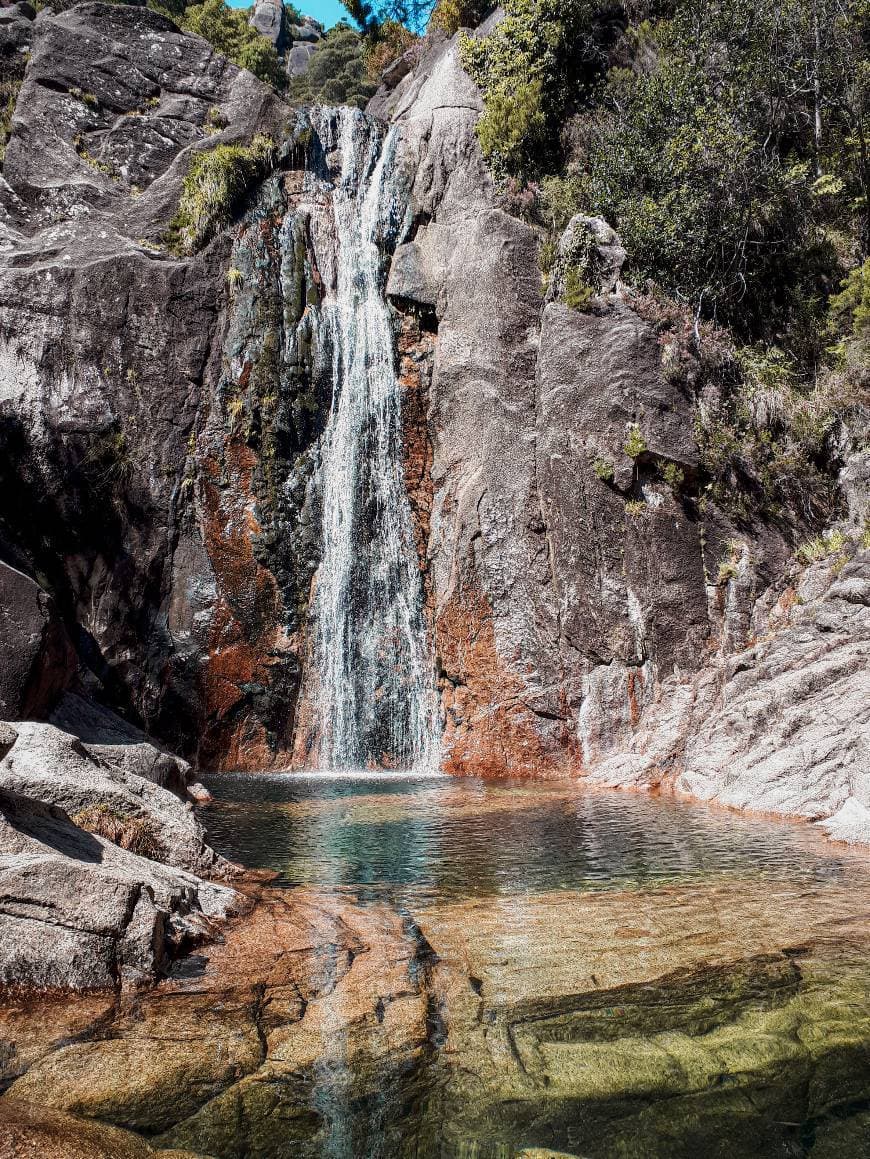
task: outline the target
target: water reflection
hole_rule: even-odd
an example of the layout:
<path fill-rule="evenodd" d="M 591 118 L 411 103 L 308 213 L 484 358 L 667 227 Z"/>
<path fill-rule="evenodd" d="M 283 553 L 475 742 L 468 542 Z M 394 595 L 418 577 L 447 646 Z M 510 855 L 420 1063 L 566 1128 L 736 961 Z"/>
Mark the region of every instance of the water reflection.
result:
<path fill-rule="evenodd" d="M 362 887 L 372 896 L 382 896 L 384 888 L 402 887 L 420 901 L 566 889 L 622 888 L 727 874 L 797 878 L 816 882 L 841 881 L 847 867 L 854 873 L 857 859 L 827 842 L 808 827 L 776 823 L 716 812 L 678 800 L 644 798 L 630 794 L 588 792 L 576 783 L 455 782 L 445 778 L 300 777 L 288 774 L 255 777 L 216 774 L 207 780 L 216 800 L 201 811 L 212 842 L 222 853 L 249 866 L 276 870 L 280 886 L 310 884 Z"/>

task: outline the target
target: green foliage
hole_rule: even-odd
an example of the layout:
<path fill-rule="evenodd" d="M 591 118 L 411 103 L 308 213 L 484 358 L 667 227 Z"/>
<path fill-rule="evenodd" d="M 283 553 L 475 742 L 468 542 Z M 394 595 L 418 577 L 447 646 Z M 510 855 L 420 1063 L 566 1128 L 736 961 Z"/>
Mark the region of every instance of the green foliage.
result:
<path fill-rule="evenodd" d="M 628 433 L 624 447 L 625 454 L 634 460 L 647 451 L 647 445 L 637 424 L 631 424 L 628 429 Z"/>
<path fill-rule="evenodd" d="M 200 248 L 230 221 L 253 183 L 264 176 L 272 164 L 274 148 L 271 138 L 258 134 L 249 145 L 220 145 L 208 151 L 195 154 L 184 182 L 179 207 L 170 228 L 171 235 L 183 252 L 191 253 Z"/>
<path fill-rule="evenodd" d="M 551 157 L 558 138 L 558 126 L 567 109 L 589 83 L 603 59 L 596 37 L 598 29 L 591 17 L 595 8 L 594 0 L 504 0 L 505 17 L 489 37 L 481 38 L 463 37 L 459 45 L 462 64 L 484 93 L 486 109 L 478 129 L 483 151 L 497 172 L 526 178 L 540 170 Z"/>
<path fill-rule="evenodd" d="M 487 99 L 485 111 L 477 126 L 477 132 L 484 155 L 499 172 L 521 172 L 526 168 L 529 154 L 536 151 L 546 131 L 547 124 L 542 105 L 542 86 L 539 79 L 526 84 L 519 84 L 512 93 L 494 90 Z"/>
<path fill-rule="evenodd" d="M 685 479 L 684 471 L 676 464 L 671 462 L 667 462 L 662 466 L 661 473 L 664 480 L 672 490 L 677 491 L 683 486 Z"/>
<path fill-rule="evenodd" d="M 429 28 L 438 30 L 452 36 L 461 28 L 476 28 L 484 18 L 490 6 L 485 0 L 437 0 L 430 19 Z"/>
<path fill-rule="evenodd" d="M 806 542 L 799 547 L 796 553 L 797 558 L 804 564 L 809 564 L 822 561 L 832 556 L 840 554 L 846 545 L 846 539 L 842 531 L 836 529 L 825 533 Z"/>
<path fill-rule="evenodd" d="M 291 81 L 288 90 L 288 97 L 297 104 L 348 104 L 363 108 L 374 94 L 377 86 L 370 78 L 366 57 L 366 43 L 363 37 L 345 24 L 340 24 L 328 32 L 312 54 L 307 72 Z"/>
<path fill-rule="evenodd" d="M 605 482 L 609 483 L 613 481 L 615 474 L 614 464 L 610 460 L 600 457 L 594 460 L 592 465 L 593 471 L 597 478 Z"/>
<path fill-rule="evenodd" d="M 642 500 L 631 500 L 625 503 L 625 515 L 631 518 L 636 518 L 644 515 L 647 509 L 646 503 Z"/>
<path fill-rule="evenodd" d="M 570 308 L 583 312 L 589 310 L 596 296 L 595 288 L 586 281 L 583 271 L 574 265 L 567 270 L 565 277 L 565 286 L 561 298 L 562 302 Z"/>
<path fill-rule="evenodd" d="M 575 213 L 603 215 L 618 231 L 628 252 L 627 279 L 639 288 L 651 282 L 673 298 L 691 303 L 694 314 L 729 325 L 744 344 L 780 345 L 809 368 L 825 355 L 822 340 L 827 295 L 854 259 L 855 240 L 866 255 L 870 234 L 868 195 L 870 188 L 870 11 L 866 0 L 672 0 L 663 3 L 614 5 L 602 0 L 507 0 L 505 19 L 489 37 L 461 41 L 462 62 L 484 92 L 486 110 L 479 129 L 483 149 L 497 175 L 541 180 L 540 219 L 553 231 L 561 230 Z"/>
<path fill-rule="evenodd" d="M 282 71 L 274 46 L 250 25 L 247 10 L 229 8 L 223 0 L 203 0 L 203 3 L 188 7 L 178 19 L 184 30 L 201 36 L 220 52 L 240 67 L 248 70 L 265 82 L 277 87 L 282 83 Z"/>
<path fill-rule="evenodd" d="M 849 273 L 840 291 L 830 299 L 827 332 L 836 341 L 829 351 L 835 361 L 831 376 L 839 379 L 842 394 L 853 396 L 860 395 L 866 406 L 870 382 L 870 259 Z"/>

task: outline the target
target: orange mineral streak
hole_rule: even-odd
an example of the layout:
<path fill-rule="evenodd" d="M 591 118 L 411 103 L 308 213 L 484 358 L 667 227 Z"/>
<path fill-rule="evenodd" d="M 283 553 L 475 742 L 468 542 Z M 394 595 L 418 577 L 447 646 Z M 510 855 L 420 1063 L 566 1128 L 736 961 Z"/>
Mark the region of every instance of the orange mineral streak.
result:
<path fill-rule="evenodd" d="M 288 764 L 288 735 L 271 740 L 246 699 L 245 685 L 270 686 L 274 660 L 294 646 L 282 628 L 282 602 L 274 576 L 255 559 L 252 539 L 261 531 L 255 513 L 251 476 L 258 459 L 247 445 L 231 440 L 226 443 L 223 465 L 211 456 L 202 463 L 201 494 L 205 543 L 219 592 L 212 624 L 207 662 L 202 676 L 206 721 L 198 763 L 204 768 L 246 770 L 267 769 Z M 292 721 L 292 706 L 287 706 L 288 732 Z"/>
<path fill-rule="evenodd" d="M 491 606 L 475 582 L 463 582 L 437 617 L 436 634 L 442 671 L 441 689 L 445 723 L 442 767 L 446 773 L 458 776 L 548 778 L 577 775 L 580 764 L 579 755 L 563 729 L 558 736 L 546 736 L 539 719 L 528 706 L 529 691 L 521 674 L 502 658 L 498 650 Z"/>

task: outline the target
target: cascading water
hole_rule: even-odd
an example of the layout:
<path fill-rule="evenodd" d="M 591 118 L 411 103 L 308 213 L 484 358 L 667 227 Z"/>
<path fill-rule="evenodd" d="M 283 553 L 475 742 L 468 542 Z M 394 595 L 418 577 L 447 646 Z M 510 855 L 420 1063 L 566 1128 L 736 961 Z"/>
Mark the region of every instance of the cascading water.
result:
<path fill-rule="evenodd" d="M 391 132 L 385 139 L 376 124 L 356 109 L 323 110 L 318 128 L 325 148 L 340 155 L 340 173 L 332 198 L 335 226 L 335 285 L 321 306 L 322 322 L 331 349 L 334 395 L 322 453 L 322 555 L 314 598 L 313 657 L 317 688 L 314 700 L 320 737 L 318 763 L 323 769 L 436 768 L 438 761 L 438 714 L 433 672 L 422 609 L 422 587 L 403 466 L 401 395 L 395 367 L 395 341 L 383 284 L 382 249 L 399 241 L 407 203 L 395 157 L 396 136 Z"/>

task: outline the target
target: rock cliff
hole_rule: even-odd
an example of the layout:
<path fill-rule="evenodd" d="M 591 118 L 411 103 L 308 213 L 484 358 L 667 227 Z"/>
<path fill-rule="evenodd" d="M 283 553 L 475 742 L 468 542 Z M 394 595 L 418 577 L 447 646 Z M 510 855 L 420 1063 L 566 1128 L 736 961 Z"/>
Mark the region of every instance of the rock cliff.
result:
<path fill-rule="evenodd" d="M 150 9 L 87 3 L 55 16 L 19 5 L 0 27 L 31 48 L 0 179 L 0 545 L 11 589 L 6 638 L 27 637 L 2 692 L 8 717 L 43 715 L 71 684 L 206 768 L 282 768 L 303 761 L 312 727 L 306 680 L 310 594 L 319 559 L 319 453 L 332 395 L 328 345 L 316 331 L 317 308 L 330 281 L 331 199 L 337 171 L 316 116 L 292 108 L 260 82 Z M 400 68 L 392 67 L 369 112 L 395 126 L 409 206 L 394 253 L 383 253 L 385 287 L 394 311 L 405 412 L 405 463 L 443 716 L 443 768 L 458 775 L 584 775 L 613 784 L 664 784 L 729 805 L 830 820 L 834 835 L 867 839 L 867 655 L 866 455 L 850 461 L 850 513 L 828 558 L 800 575 L 793 550 L 814 532 L 799 511 L 750 520 L 703 493 L 691 389 L 669 370 L 657 331 L 619 281 L 620 243 L 601 221 L 576 219 L 556 261 L 586 244 L 596 281 L 589 309 L 570 308 L 554 290 L 543 294 L 539 233 L 507 209 L 483 162 L 474 129 L 483 107 L 478 90 L 461 68 L 456 42 L 436 34 Z M 195 255 L 182 252 L 170 228 L 194 159 L 261 133 L 271 138 L 268 175 L 250 183 L 224 227 Z"/>

